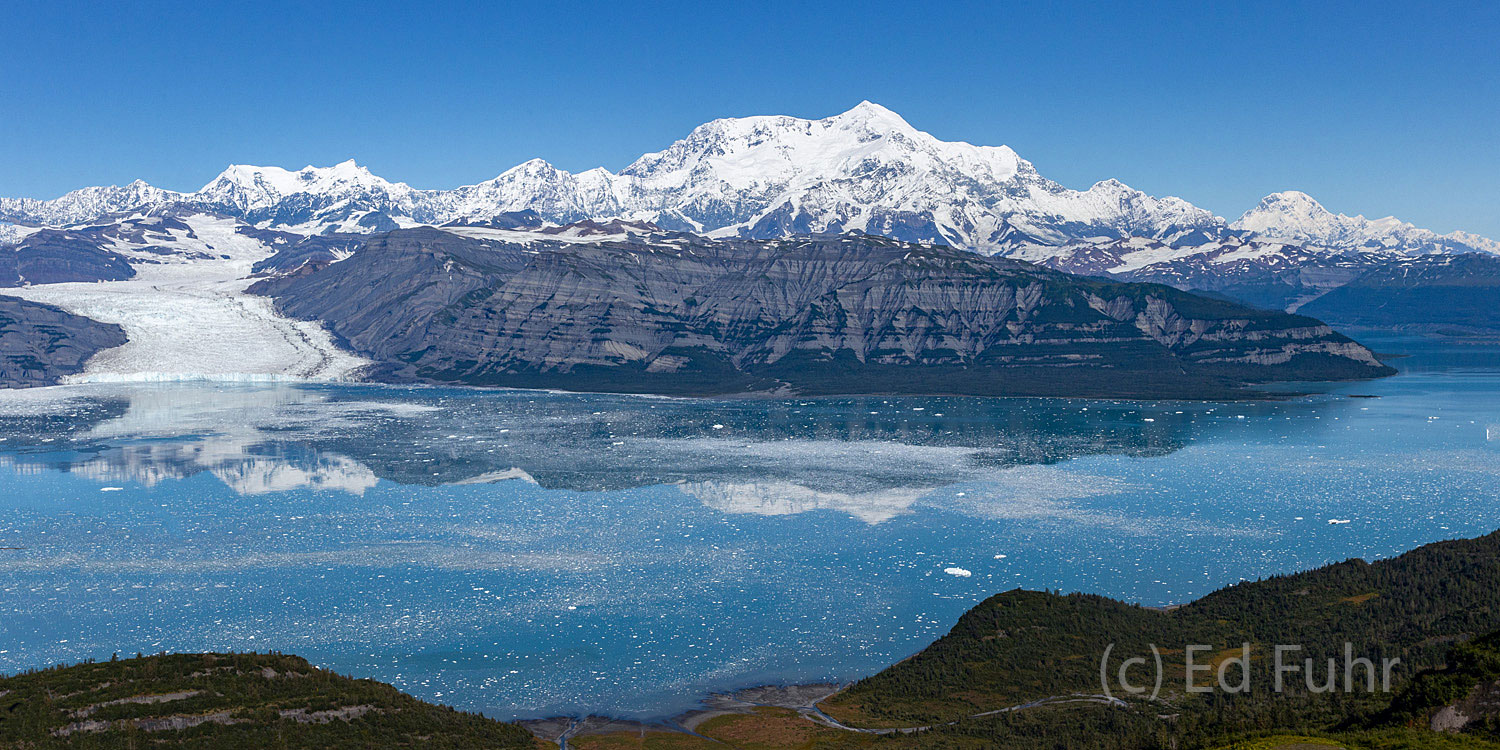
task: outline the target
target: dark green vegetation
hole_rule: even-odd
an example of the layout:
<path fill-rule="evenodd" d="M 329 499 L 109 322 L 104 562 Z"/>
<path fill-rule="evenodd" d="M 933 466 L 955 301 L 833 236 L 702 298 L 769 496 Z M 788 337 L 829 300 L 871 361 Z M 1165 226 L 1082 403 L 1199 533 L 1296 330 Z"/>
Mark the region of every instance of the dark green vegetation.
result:
<path fill-rule="evenodd" d="M 55 748 L 283 748 L 532 748 L 536 740 L 522 728 L 423 702 L 379 682 L 346 678 L 310 665 L 298 657 L 275 654 L 186 654 L 153 656 L 54 668 L 0 679 L 0 747 L 21 750 Z"/>
<path fill-rule="evenodd" d="M 1476 254 L 1424 256 L 1376 268 L 1306 304 L 1299 311 L 1350 326 L 1420 330 L 1443 333 L 1500 332 L 1500 257 Z"/>
<path fill-rule="evenodd" d="M 949 634 L 916 656 L 856 684 L 824 704 L 825 711 L 847 723 L 863 726 L 909 726 L 958 721 L 927 734 L 984 737 L 986 745 L 1006 747 L 1212 747 L 1252 733 L 1320 730 L 1358 747 L 1426 747 L 1436 740 L 1428 727 L 1441 707 L 1470 699 L 1470 713 L 1491 717 L 1464 724 L 1462 737 L 1480 743 L 1500 740 L 1494 729 L 1500 706 L 1480 694 L 1497 676 L 1496 636 L 1464 642 L 1500 627 L 1500 534 L 1432 545 L 1374 564 L 1354 560 L 1311 571 L 1230 587 L 1166 613 L 1092 596 L 1013 591 L 993 597 L 964 615 Z M 964 719 L 974 714 L 1058 695 L 1100 693 L 1100 658 L 1112 642 L 1111 675 L 1128 656 L 1151 656 L 1150 643 L 1162 649 L 1165 678 L 1158 702 L 1131 699 L 1127 710 L 1091 705 L 1035 708 L 990 719 Z M 1185 689 L 1185 646 L 1201 643 L 1212 648 L 1194 655 L 1197 665 L 1239 657 L 1243 643 L 1252 643 L 1248 694 L 1189 694 Z M 1346 642 L 1353 656 L 1372 660 L 1378 688 L 1382 659 L 1400 658 L 1392 672 L 1394 693 L 1369 692 L 1365 667 L 1352 668 L 1352 692 L 1343 690 Z M 1274 645 L 1301 645 L 1282 662 L 1304 666 L 1304 671 L 1286 675 L 1284 692 L 1274 692 Z M 1329 658 L 1337 659 L 1337 690 L 1320 693 L 1309 690 L 1303 659 L 1313 659 L 1313 685 L 1326 684 Z M 1132 672 L 1132 682 L 1151 684 L 1150 665 Z M 1213 673 L 1198 673 L 1194 685 L 1213 684 Z M 1229 684 L 1239 684 L 1241 671 L 1231 666 Z M 1416 744 L 1401 745 L 1403 736 L 1414 733 Z M 1439 670 L 1411 679 L 1420 670 Z"/>
<path fill-rule="evenodd" d="M 1449 654 L 1443 667 L 1418 674 L 1392 701 L 1390 706 L 1370 723 L 1381 724 L 1421 724 L 1453 730 L 1461 730 L 1500 739 L 1500 631 L 1467 643 L 1458 644 Z"/>
<path fill-rule="evenodd" d="M 1245 383 L 1363 378 L 1391 373 L 1368 350 L 1313 319 L 1199 296 L 1161 285 L 1121 283 L 1064 274 L 1027 263 L 871 237 L 812 236 L 783 240 L 716 240 L 684 234 L 653 233 L 627 240 L 575 243 L 546 239 L 507 241 L 471 238 L 435 229 L 414 229 L 372 237 L 354 256 L 333 264 L 310 264 L 253 286 L 293 317 L 323 321 L 349 347 L 383 364 L 375 376 L 481 385 L 692 394 L 782 392 L 803 394 L 922 393 L 1209 398 L 1242 395 Z"/>
<path fill-rule="evenodd" d="M 98 351 L 125 344 L 126 336 L 120 327 L 72 314 L 53 306 L 0 295 L 0 384 L 11 387 L 27 387 L 55 384 L 63 376 L 82 371 L 87 360 Z"/>

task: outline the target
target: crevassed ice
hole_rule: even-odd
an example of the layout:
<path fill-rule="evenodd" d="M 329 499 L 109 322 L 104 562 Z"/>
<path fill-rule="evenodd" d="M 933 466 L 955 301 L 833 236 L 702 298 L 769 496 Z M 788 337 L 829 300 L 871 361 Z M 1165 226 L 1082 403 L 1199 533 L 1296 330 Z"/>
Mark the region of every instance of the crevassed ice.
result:
<path fill-rule="evenodd" d="M 339 348 L 320 323 L 292 320 L 277 313 L 270 299 L 246 293 L 252 265 L 274 252 L 265 244 L 236 232 L 236 221 L 200 215 L 185 219 L 197 237 L 179 236 L 172 246 L 213 257 L 136 263 L 137 276 L 124 281 L 53 284 L 3 290 L 8 294 L 60 307 L 75 314 L 123 327 L 128 343 L 99 353 L 88 362 L 84 372 L 67 378 L 67 383 L 213 380 L 253 382 L 348 379 L 369 362 Z M 130 247 L 117 247 L 128 255 Z"/>

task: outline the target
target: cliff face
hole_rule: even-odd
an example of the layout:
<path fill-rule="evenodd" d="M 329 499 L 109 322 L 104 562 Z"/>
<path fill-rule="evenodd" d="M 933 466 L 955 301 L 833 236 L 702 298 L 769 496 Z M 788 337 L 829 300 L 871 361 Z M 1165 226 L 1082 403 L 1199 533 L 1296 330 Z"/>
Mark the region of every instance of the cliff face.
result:
<path fill-rule="evenodd" d="M 1107 395 L 1215 397 L 1252 382 L 1373 377 L 1390 373 L 1367 350 L 1313 319 L 1207 299 L 1159 285 L 1114 283 L 1063 274 L 1026 263 L 870 237 L 817 236 L 778 240 L 713 240 L 686 234 L 655 234 L 575 243 L 497 231 L 482 239 L 422 228 L 380 235 L 348 260 L 261 282 L 252 290 L 275 297 L 285 314 L 323 321 L 357 351 L 385 363 L 388 376 L 474 384 L 615 391 L 706 394 L 764 391 L 805 393 L 939 393 L 1094 396 Z"/>
<path fill-rule="evenodd" d="M 89 357 L 101 350 L 121 345 L 127 340 L 121 327 L 71 314 L 52 306 L 0 295 L 0 383 L 7 387 L 27 387 L 56 384 L 61 377 L 82 371 Z"/>

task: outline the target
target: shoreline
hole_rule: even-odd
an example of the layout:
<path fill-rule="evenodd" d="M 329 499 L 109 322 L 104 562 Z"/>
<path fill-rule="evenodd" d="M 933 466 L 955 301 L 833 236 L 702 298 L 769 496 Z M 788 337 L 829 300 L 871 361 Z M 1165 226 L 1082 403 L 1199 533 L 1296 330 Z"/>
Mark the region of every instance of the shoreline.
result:
<path fill-rule="evenodd" d="M 628 733 L 666 732 L 701 737 L 696 731 L 703 723 L 722 716 L 735 715 L 753 715 L 758 708 L 776 708 L 792 710 L 813 722 L 826 726 L 860 732 L 886 733 L 904 730 L 868 730 L 845 726 L 823 713 L 818 704 L 843 691 L 852 683 L 812 683 L 808 684 L 754 686 L 726 693 L 710 694 L 702 699 L 699 707 L 659 720 L 620 719 L 601 715 L 574 717 L 563 716 L 515 721 L 541 740 L 557 744 L 565 750 L 569 739 L 582 736 Z"/>
<path fill-rule="evenodd" d="M 918 726 L 867 728 L 846 725 L 823 711 L 820 704 L 847 689 L 852 683 L 811 683 L 784 686 L 768 685 L 709 695 L 701 701 L 701 706 L 662 720 L 635 720 L 596 715 L 520 720 L 514 722 L 542 741 L 557 744 L 560 750 L 567 750 L 569 740 L 579 737 L 636 734 L 643 737 L 648 733 L 674 733 L 716 741 L 696 731 L 705 723 L 724 716 L 754 716 L 759 709 L 780 709 L 793 711 L 801 718 L 819 726 L 855 733 L 877 735 L 910 734 L 956 724 L 963 720 L 991 717 L 1039 707 L 1083 703 L 1128 708 L 1130 704 L 1114 696 L 1077 693 L 1050 696 L 1007 707 L 976 713 L 963 719 Z"/>

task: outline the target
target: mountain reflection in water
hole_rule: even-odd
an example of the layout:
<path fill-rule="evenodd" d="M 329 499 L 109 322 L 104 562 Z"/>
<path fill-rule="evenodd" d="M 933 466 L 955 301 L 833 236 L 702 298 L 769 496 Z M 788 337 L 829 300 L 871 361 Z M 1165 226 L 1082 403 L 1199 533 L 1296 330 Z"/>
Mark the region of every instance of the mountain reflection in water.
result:
<path fill-rule="evenodd" d="M 550 489 L 600 492 L 671 483 L 720 512 L 780 515 L 822 509 L 844 512 L 872 524 L 887 521 L 939 486 L 1000 476 L 1007 467 L 1050 463 L 1086 454 L 1157 456 L 1169 454 L 1218 422 L 1203 419 L 1223 407 L 1210 404 L 1143 405 L 1125 402 L 954 398 L 875 398 L 715 401 L 509 391 L 359 386 L 143 384 L 59 388 L 0 395 L 0 461 L 21 471 L 62 470 L 103 482 L 136 482 L 148 486 L 207 472 L 243 496 L 308 488 L 362 494 L 382 479 L 404 485 L 472 484 L 520 479 Z"/>

